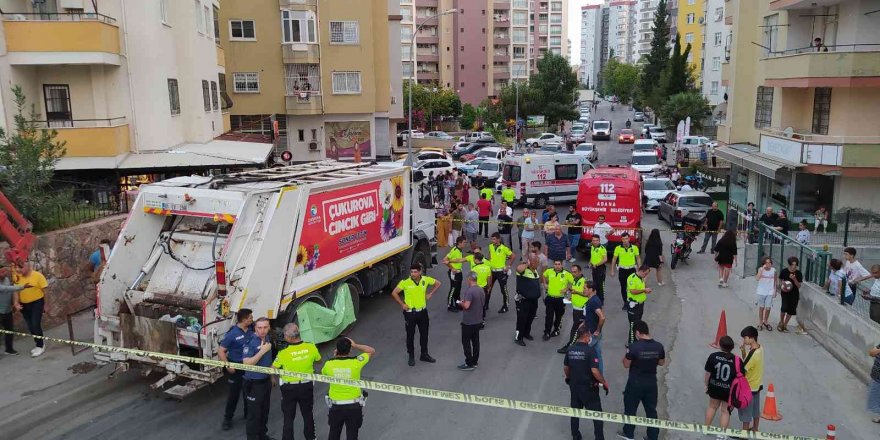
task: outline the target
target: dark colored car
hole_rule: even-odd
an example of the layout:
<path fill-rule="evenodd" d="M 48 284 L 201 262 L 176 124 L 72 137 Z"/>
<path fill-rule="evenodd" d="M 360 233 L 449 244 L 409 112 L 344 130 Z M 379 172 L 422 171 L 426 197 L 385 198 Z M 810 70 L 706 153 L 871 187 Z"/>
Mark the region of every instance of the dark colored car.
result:
<path fill-rule="evenodd" d="M 461 160 L 464 155 L 472 154 L 481 148 L 482 148 L 486 145 L 482 143 L 475 143 L 462 142 L 455 147 L 451 153 L 452 158 L 456 160 Z"/>

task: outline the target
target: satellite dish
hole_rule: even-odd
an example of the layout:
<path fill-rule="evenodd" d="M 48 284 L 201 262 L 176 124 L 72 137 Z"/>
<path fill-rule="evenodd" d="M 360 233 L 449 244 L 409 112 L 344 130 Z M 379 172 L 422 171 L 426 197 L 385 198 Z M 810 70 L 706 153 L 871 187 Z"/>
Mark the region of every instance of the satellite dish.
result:
<path fill-rule="evenodd" d="M 789 126 L 783 130 L 783 135 L 788 138 L 792 138 L 794 134 L 794 130 L 793 128 Z"/>

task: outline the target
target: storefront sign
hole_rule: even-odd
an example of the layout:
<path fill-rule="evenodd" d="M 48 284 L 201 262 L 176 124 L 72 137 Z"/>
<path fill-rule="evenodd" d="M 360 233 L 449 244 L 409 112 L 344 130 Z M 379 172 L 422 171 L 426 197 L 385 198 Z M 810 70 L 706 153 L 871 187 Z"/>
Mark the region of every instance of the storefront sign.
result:
<path fill-rule="evenodd" d="M 370 121 L 353 121 L 339 122 L 329 121 L 325 123 L 326 157 L 332 159 L 350 159 L 355 158 L 355 149 L 360 149 L 360 156 L 364 158 L 373 158 Z"/>
<path fill-rule="evenodd" d="M 778 158 L 795 163 L 800 163 L 801 159 L 802 143 L 794 140 L 764 135 L 762 134 L 760 138 L 760 152 Z"/>
<path fill-rule="evenodd" d="M 838 166 L 842 165 L 843 148 L 839 145 L 815 144 L 804 144 L 802 160 L 803 163 L 808 164 L 827 165 Z"/>

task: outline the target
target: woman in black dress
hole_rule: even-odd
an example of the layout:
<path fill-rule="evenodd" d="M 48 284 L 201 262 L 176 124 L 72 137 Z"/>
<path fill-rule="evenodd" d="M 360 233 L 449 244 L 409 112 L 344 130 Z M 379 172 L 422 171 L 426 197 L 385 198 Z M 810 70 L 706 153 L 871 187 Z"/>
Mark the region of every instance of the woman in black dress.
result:
<path fill-rule="evenodd" d="M 664 286 L 662 279 L 661 266 L 664 262 L 663 251 L 663 244 L 661 240 L 659 230 L 655 228 L 651 232 L 645 246 L 645 257 L 644 264 L 655 271 L 656 280 L 659 286 Z"/>
<path fill-rule="evenodd" d="M 728 280 L 733 266 L 736 260 L 737 250 L 736 235 L 733 230 L 727 230 L 717 243 L 713 251 L 716 255 L 715 260 L 718 264 L 719 268 L 719 280 L 718 287 L 729 287 Z"/>

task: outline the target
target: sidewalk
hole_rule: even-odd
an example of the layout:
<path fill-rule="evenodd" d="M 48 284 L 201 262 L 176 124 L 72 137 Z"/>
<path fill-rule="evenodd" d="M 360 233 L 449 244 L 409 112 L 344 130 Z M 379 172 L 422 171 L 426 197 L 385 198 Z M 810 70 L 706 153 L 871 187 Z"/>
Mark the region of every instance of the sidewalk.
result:
<path fill-rule="evenodd" d="M 759 427 L 762 431 L 824 438 L 826 425 L 833 424 L 837 426 L 837 439 L 877 439 L 880 427 L 872 423 L 865 407 L 867 385 L 859 380 L 810 336 L 798 336 L 794 332 L 784 333 L 761 331 L 758 339 L 765 349 L 764 391 L 761 396 L 763 406 L 767 385 L 774 383 L 778 407 L 783 419 L 777 422 L 762 420 Z M 694 317 L 678 322 L 678 337 L 672 348 L 665 382 L 674 384 L 667 393 L 669 417 L 674 420 L 702 422 L 708 401 L 703 385 L 705 358 L 715 350 L 708 346 L 714 340 L 721 311 L 726 311 L 728 332 L 737 345 L 741 344 L 740 329 L 758 322 L 754 296 L 756 282 L 750 274 L 742 278 L 742 257 L 730 278 L 730 288 L 722 289 L 717 288 L 717 269 L 711 254 L 693 254 L 688 263 L 680 266 L 672 272 L 677 294 L 682 302 L 682 317 Z M 770 320 L 775 325 L 779 318 L 780 299 L 776 298 Z M 735 411 L 731 418 L 731 427 L 742 427 Z M 670 432 L 666 438 L 680 438 Z M 714 424 L 718 424 L 717 414 Z"/>

